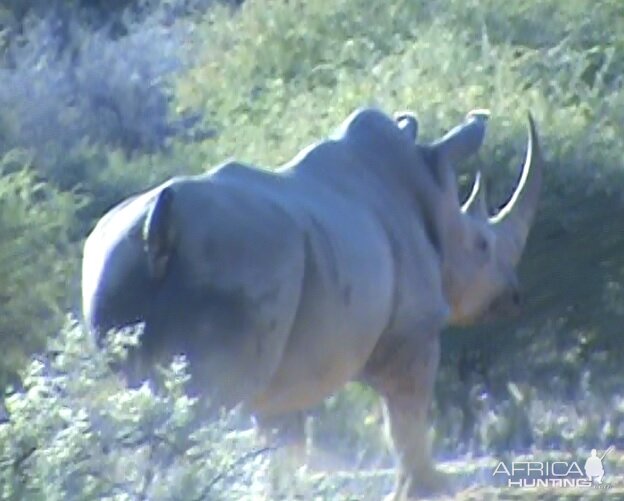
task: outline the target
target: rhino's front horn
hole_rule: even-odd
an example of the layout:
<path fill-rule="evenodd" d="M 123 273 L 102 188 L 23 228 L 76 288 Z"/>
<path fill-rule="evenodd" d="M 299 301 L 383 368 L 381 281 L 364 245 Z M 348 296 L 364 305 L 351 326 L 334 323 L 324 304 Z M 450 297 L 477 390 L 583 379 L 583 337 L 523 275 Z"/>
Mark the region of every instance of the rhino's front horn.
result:
<path fill-rule="evenodd" d="M 469 197 L 463 205 L 461 210 L 464 213 L 470 214 L 482 220 L 487 220 L 489 216 L 488 213 L 486 191 L 484 184 L 482 181 L 482 175 L 480 171 L 478 171 Z"/>
<path fill-rule="evenodd" d="M 543 175 L 543 161 L 534 119 L 529 112 L 528 118 L 529 128 L 528 145 L 524 164 L 519 182 L 512 196 L 500 212 L 489 220 L 494 225 L 499 236 L 503 250 L 515 265 L 519 261 L 532 223 L 536 213 Z"/>

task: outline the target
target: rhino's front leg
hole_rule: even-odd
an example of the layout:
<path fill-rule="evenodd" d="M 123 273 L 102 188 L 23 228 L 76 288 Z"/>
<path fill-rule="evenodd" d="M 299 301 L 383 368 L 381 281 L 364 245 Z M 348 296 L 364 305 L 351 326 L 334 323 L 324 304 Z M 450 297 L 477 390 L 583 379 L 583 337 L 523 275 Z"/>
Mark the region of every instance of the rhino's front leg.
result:
<path fill-rule="evenodd" d="M 367 365 L 362 379 L 379 392 L 384 401 L 386 421 L 390 432 L 398 462 L 396 489 L 389 499 L 396 500 L 414 499 L 424 495 L 440 494 L 449 490 L 449 479 L 442 473 L 435 469 L 432 458 L 428 415 L 432 400 L 435 378 L 439 362 L 439 336 L 437 332 L 426 336 L 389 336 L 381 341 Z"/>

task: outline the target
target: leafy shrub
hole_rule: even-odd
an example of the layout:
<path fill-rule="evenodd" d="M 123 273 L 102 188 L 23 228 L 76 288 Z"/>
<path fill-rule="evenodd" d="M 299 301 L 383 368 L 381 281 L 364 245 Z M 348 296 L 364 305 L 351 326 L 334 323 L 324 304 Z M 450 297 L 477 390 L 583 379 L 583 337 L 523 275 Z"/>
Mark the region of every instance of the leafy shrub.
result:
<path fill-rule="evenodd" d="M 70 194 L 60 192 L 48 183 L 39 180 L 28 155 L 15 150 L 0 157 L 0 269 L 0 281 L 2 288 L 0 295 L 0 336 L 3 354 L 0 360 L 0 386 L 5 386 L 8 376 L 14 376 L 32 350 L 43 348 L 46 337 L 59 328 L 66 311 L 71 306 L 70 298 L 78 292 L 73 276 L 76 262 L 76 249 L 69 238 L 79 200 Z"/>
<path fill-rule="evenodd" d="M 33 360 L 25 373 L 22 391 L 13 393 L 5 398 L 6 420 L 0 427 L 0 495 L 1 499 L 67 500 L 115 498 L 124 499 L 237 500 L 254 492 L 256 478 L 266 459 L 265 449 L 260 449 L 251 441 L 233 433 L 233 416 L 225 414 L 210 425 L 202 424 L 201 404 L 185 395 L 184 387 L 188 379 L 184 360 L 175 360 L 164 373 L 162 393 L 154 393 L 146 383 L 138 389 L 126 390 L 109 370 L 109 362 L 125 355 L 125 346 L 137 341 L 133 333 L 119 333 L 106 351 L 97 351 L 92 341 L 78 325 L 70 323 L 52 342 L 46 355 Z"/>
<path fill-rule="evenodd" d="M 57 335 L 51 337 L 48 349 L 43 355 L 33 358 L 24 374 L 22 390 L 8 394 L 0 405 L 5 414 L 0 420 L 0 498 L 10 500 L 148 499 L 153 500 L 328 499 L 339 501 L 353 499 L 378 499 L 391 488 L 390 475 L 345 475 L 335 478 L 324 475 L 313 475 L 288 460 L 288 452 L 261 445 L 254 437 L 240 431 L 241 417 L 234 411 L 207 419 L 202 402 L 187 396 L 184 390 L 189 378 L 184 358 L 177 358 L 161 372 L 159 392 L 146 383 L 135 389 L 127 389 L 110 369 L 111 363 L 125 358 L 128 346 L 136 344 L 140 333 L 129 331 L 112 334 L 103 350 L 97 349 L 91 337 L 75 322 L 69 321 Z"/>

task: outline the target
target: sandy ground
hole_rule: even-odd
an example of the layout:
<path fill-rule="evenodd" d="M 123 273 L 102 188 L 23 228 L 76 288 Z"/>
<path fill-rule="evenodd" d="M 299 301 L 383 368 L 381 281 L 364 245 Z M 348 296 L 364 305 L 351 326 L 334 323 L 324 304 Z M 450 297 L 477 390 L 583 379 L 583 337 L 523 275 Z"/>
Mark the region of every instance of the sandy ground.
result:
<path fill-rule="evenodd" d="M 601 499 L 616 500 L 624 500 L 624 450 L 613 450 L 603 462 L 605 474 L 602 487 L 559 487 L 555 486 L 525 487 L 508 487 L 504 472 L 495 477 L 493 473 L 500 461 L 494 458 L 466 459 L 459 461 L 440 463 L 438 467 L 451 475 L 455 486 L 455 493 L 450 496 L 435 497 L 444 500 L 454 499 L 463 501 L 512 500 L 597 500 Z M 322 468 L 311 468 L 304 475 L 313 486 L 331 485 L 341 499 L 368 501 L 379 500 L 391 491 L 393 482 L 393 473 L 391 469 L 365 471 L 342 470 L 318 471 Z M 564 462 L 569 465 L 575 461 L 582 469 L 590 452 L 573 455 L 568 453 L 544 452 L 535 455 L 514 457 L 505 462 L 537 461 Z M 313 495 L 310 499 L 331 499 L 331 497 Z M 308 495 L 302 492 L 296 499 L 308 499 Z M 317 488 L 312 488 L 308 493 L 315 492 Z"/>

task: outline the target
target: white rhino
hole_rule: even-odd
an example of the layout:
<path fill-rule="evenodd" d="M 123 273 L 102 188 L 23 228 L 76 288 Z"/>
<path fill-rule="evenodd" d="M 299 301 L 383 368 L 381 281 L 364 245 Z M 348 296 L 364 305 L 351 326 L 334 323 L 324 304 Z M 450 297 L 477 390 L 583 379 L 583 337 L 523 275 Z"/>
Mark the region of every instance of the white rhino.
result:
<path fill-rule="evenodd" d="M 383 397 L 399 465 L 396 496 L 414 496 L 439 489 L 442 481 L 431 460 L 427 420 L 439 358 L 439 333 L 450 324 L 469 324 L 485 316 L 517 306 L 519 299 L 515 270 L 536 211 L 542 176 L 542 161 L 534 122 L 529 115 L 529 143 L 521 178 L 509 202 L 494 217 L 489 217 L 478 177 L 468 201 L 461 206 L 453 165 L 475 153 L 482 143 L 488 114 L 482 111 L 471 112 L 463 123 L 432 144 L 418 144 L 416 118 L 408 113 L 391 117 L 376 108 L 356 110 L 331 137 L 307 148 L 285 165 L 271 172 L 231 161 L 204 175 L 176 177 L 111 209 L 97 224 L 84 246 L 82 291 L 85 321 L 99 339 L 110 329 L 143 322 L 140 357 L 149 364 L 182 352 L 187 356 L 196 390 L 216 402 L 230 406 L 240 403 L 262 422 L 314 406 L 351 380 L 365 381 Z"/>

